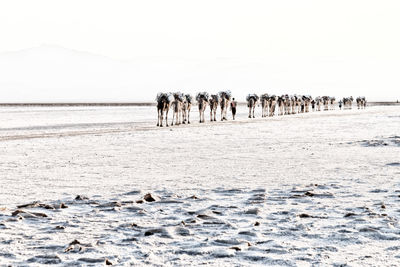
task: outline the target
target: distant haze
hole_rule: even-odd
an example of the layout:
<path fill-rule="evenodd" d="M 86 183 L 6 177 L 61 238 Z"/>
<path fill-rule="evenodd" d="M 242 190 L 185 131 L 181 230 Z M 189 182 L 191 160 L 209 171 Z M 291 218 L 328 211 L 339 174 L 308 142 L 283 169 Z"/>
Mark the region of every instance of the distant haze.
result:
<path fill-rule="evenodd" d="M 336 97 L 364 95 L 370 100 L 400 101 L 400 35 L 396 33 L 400 24 L 400 4 L 396 1 L 226 1 L 160 1 L 156 0 L 142 1 L 50 1 L 45 0 L 27 1 L 1 1 L 0 6 L 0 102 L 126 102 L 153 101 L 158 91 L 182 91 L 194 94 L 199 91 L 217 92 L 228 89 L 240 100 L 244 100 L 247 93 L 331 95 Z"/>

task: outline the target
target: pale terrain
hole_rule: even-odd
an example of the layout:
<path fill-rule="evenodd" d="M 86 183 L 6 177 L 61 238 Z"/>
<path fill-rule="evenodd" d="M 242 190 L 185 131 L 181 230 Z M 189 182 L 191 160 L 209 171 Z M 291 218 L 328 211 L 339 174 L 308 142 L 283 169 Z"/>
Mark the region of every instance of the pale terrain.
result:
<path fill-rule="evenodd" d="M 259 107 L 256 119 L 247 119 L 246 107 L 240 106 L 238 121 L 199 124 L 196 109 L 192 111 L 192 125 L 156 128 L 156 107 L 0 107 L 0 263 L 19 266 L 48 264 L 71 265 L 100 265 L 107 260 L 115 265 L 247 265 L 306 266 L 310 265 L 373 266 L 400 266 L 400 106 L 373 106 L 364 110 L 326 111 L 261 119 Z M 157 201 L 139 203 L 148 192 Z M 17 207 L 37 200 L 35 207 Z"/>

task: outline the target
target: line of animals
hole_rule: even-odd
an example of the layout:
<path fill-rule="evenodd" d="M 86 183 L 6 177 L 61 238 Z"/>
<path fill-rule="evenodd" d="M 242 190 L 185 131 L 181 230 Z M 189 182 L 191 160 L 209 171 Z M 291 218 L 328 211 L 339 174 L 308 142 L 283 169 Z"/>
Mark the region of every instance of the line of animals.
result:
<path fill-rule="evenodd" d="M 262 108 L 262 117 L 274 116 L 277 109 L 277 115 L 286 115 L 309 112 L 311 107 L 312 111 L 321 111 L 321 107 L 325 110 L 331 110 L 335 109 L 335 97 L 324 96 L 313 98 L 308 95 L 294 96 L 284 95 L 279 96 L 264 94 L 259 96 L 256 94 L 248 94 L 246 99 L 249 110 L 248 118 L 255 118 L 254 111 L 258 102 Z M 190 111 L 194 100 L 190 94 L 184 94 L 179 91 L 174 93 L 160 93 L 156 96 L 158 116 L 157 126 L 163 127 L 164 114 L 166 126 L 168 126 L 168 112 L 172 107 L 173 113 L 171 125 L 177 125 L 186 123 L 190 124 Z M 222 91 L 217 94 L 210 95 L 206 92 L 198 92 L 195 99 L 198 105 L 200 123 L 205 122 L 204 113 L 208 104 L 210 108 L 210 121 L 216 121 L 216 115 L 219 104 L 221 111 L 221 121 L 227 120 L 227 111 L 229 106 L 232 101 L 232 95 L 230 91 Z M 353 97 L 346 97 L 339 101 L 340 110 L 343 103 L 343 109 L 352 109 Z M 365 97 L 357 97 L 356 101 L 358 109 L 363 109 L 367 106 Z"/>

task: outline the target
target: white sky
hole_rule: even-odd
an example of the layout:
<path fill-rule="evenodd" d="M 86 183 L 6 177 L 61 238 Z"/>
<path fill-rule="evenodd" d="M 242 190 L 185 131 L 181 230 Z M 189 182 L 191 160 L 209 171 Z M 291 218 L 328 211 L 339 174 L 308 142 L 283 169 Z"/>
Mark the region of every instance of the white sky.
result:
<path fill-rule="evenodd" d="M 106 56 L 112 59 L 125 61 L 162 58 L 165 64 L 176 59 L 198 60 L 216 68 L 211 76 L 209 72 L 200 75 L 202 79 L 209 79 L 210 83 L 202 85 L 195 77 L 191 83 L 186 77 L 184 83 L 166 83 L 166 87 L 172 86 L 196 88 L 198 84 L 206 87 L 221 86 L 218 77 L 230 78 L 226 74 L 229 63 L 223 64 L 223 71 L 215 64 L 215 60 L 234 59 L 241 63 L 240 71 L 232 72 L 236 83 L 249 88 L 282 88 L 294 92 L 299 88 L 310 88 L 312 94 L 323 94 L 329 89 L 329 94 L 361 94 L 378 99 L 400 98 L 400 82 L 398 77 L 400 72 L 400 1 L 337 1 L 284 1 L 236 1 L 232 0 L 220 1 L 161 0 L 133 1 L 71 0 L 65 1 L 45 0 L 2 0 L 0 4 L 0 54 L 46 45 L 55 45 L 66 48 Z M 0 98 L 18 101 L 7 88 L 17 88 L 17 82 L 5 77 L 2 81 L 0 74 Z M 31 95 L 42 86 L 38 80 L 36 85 L 26 85 L 18 89 L 30 91 Z M 184 77 L 199 76 L 199 74 L 188 71 L 178 73 Z M 234 92 L 240 95 L 246 93 L 228 82 Z M 104 94 L 103 100 L 117 99 L 108 93 Z M 126 86 L 136 86 L 135 81 L 126 80 Z M 135 100 L 137 94 L 128 95 L 126 100 Z M 154 99 L 153 94 L 141 99 Z M 65 96 L 65 100 L 81 100 Z M 153 93 L 158 89 L 153 86 L 149 90 Z M 55 88 L 54 94 L 64 94 Z M 253 78 L 253 72 L 259 73 Z M 143 89 L 146 85 L 141 83 Z"/>

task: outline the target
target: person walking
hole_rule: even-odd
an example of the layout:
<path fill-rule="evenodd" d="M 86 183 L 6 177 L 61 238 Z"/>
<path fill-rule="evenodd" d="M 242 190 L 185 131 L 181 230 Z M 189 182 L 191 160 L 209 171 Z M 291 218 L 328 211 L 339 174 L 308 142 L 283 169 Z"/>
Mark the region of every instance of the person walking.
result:
<path fill-rule="evenodd" d="M 340 100 L 338 104 L 339 104 L 339 107 L 341 111 L 342 104 L 342 100 Z"/>
<path fill-rule="evenodd" d="M 235 98 L 233 98 L 231 102 L 230 106 L 232 113 L 233 120 L 235 120 L 236 111 L 237 103 L 235 100 Z"/>

